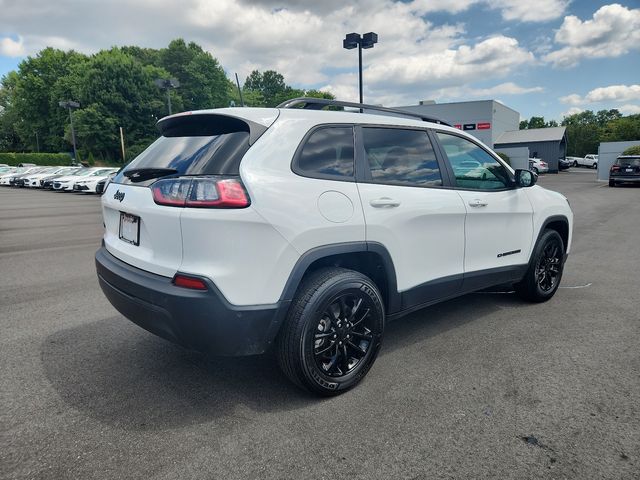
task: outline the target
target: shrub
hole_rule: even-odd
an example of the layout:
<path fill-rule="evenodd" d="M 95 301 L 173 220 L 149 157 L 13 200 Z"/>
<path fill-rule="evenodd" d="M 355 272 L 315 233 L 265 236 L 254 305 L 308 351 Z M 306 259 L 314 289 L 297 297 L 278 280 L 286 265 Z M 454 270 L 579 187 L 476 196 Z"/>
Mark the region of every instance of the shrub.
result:
<path fill-rule="evenodd" d="M 0 153 L 0 164 L 7 164 L 12 166 L 16 166 L 21 163 L 32 163 L 38 165 L 53 166 L 62 165 L 62 166 L 70 164 L 72 159 L 70 155 L 65 153 Z"/>
<path fill-rule="evenodd" d="M 623 155 L 640 155 L 640 145 L 636 145 L 628 148 L 621 154 Z"/>
<path fill-rule="evenodd" d="M 504 153 L 500 152 L 496 152 L 499 157 L 506 163 L 510 166 L 511 166 L 510 159 L 510 157 Z"/>

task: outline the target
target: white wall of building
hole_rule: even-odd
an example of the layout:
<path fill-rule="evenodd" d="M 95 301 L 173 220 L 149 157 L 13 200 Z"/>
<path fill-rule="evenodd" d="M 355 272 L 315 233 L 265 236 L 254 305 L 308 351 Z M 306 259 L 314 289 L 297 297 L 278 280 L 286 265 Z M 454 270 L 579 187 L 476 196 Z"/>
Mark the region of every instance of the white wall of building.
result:
<path fill-rule="evenodd" d="M 529 157 L 530 159 L 529 150 L 527 147 L 512 147 L 510 148 L 498 148 L 494 150 L 497 152 L 504 153 L 509 157 L 511 165 L 513 169 L 529 169 Z"/>

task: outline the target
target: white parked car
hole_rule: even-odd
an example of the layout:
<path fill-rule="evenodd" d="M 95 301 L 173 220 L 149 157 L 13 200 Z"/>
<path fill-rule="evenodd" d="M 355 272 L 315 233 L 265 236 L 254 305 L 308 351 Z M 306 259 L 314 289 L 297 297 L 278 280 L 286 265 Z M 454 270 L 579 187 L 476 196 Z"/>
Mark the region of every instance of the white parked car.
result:
<path fill-rule="evenodd" d="M 23 186 L 27 187 L 36 188 L 41 188 L 40 180 L 49 176 L 60 174 L 73 171 L 73 167 L 49 167 L 32 174 L 23 177 Z"/>
<path fill-rule="evenodd" d="M 161 136 L 110 182 L 102 198 L 105 233 L 95 260 L 99 282 L 107 298 L 124 316 L 155 334 L 188 347 L 224 355 L 260 354 L 274 345 L 282 371 L 296 384 L 323 396 L 345 392 L 363 379 L 377 358 L 387 322 L 434 303 L 498 284 L 513 283 L 519 295 L 533 302 L 545 302 L 556 293 L 571 244 L 573 216 L 566 197 L 536 185 L 537 176 L 529 170 L 514 170 L 476 138 L 436 120 L 378 107 L 319 99 L 296 99 L 276 108 L 225 108 L 172 115 L 159 121 Z M 383 110 L 385 115 L 308 109 L 326 105 Z"/>
<path fill-rule="evenodd" d="M 75 182 L 79 180 L 83 177 L 87 177 L 99 171 L 109 170 L 108 168 L 102 167 L 91 167 L 89 168 L 83 168 L 77 171 L 70 175 L 59 177 L 54 179 L 52 186 L 53 190 L 60 191 L 73 191 L 73 186 Z"/>
<path fill-rule="evenodd" d="M 87 193 L 97 193 L 97 186 L 101 181 L 106 180 L 114 173 L 118 171 L 118 168 L 107 168 L 95 171 L 93 173 L 83 177 L 76 181 L 73 186 L 73 190 L 76 192 Z"/>
<path fill-rule="evenodd" d="M 574 162 L 573 165 L 574 167 L 581 166 L 597 169 L 598 161 L 598 154 L 588 154 L 583 158 L 577 157 L 573 157 Z"/>
<path fill-rule="evenodd" d="M 534 171 L 537 175 L 538 174 L 548 173 L 549 169 L 547 162 L 537 158 L 529 158 L 530 170 Z"/>
<path fill-rule="evenodd" d="M 27 166 L 23 167 L 19 167 L 9 174 L 3 175 L 0 179 L 0 185 L 8 185 L 12 186 L 16 185 L 18 180 L 21 180 L 23 176 L 32 173 L 36 173 L 46 167 L 36 166 Z"/>

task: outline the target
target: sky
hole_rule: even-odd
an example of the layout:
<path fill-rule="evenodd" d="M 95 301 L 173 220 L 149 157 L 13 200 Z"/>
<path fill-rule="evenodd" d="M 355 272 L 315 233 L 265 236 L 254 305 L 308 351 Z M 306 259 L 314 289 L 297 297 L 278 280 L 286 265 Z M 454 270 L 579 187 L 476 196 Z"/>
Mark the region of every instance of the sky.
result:
<path fill-rule="evenodd" d="M 358 101 L 357 50 L 344 50 L 341 43 L 346 33 L 375 31 L 380 39 L 373 49 L 363 50 L 364 102 L 388 106 L 413 105 L 424 99 L 440 103 L 493 98 L 518 111 L 523 119 L 535 116 L 561 120 L 563 116 L 583 110 L 618 109 L 624 114 L 640 113 L 640 0 L 631 0 L 614 3 L 578 0 L 320 0 L 56 0 L 0 0 L 0 76 L 18 68 L 20 61 L 47 46 L 80 51 L 89 54 L 114 46 L 131 45 L 160 48 L 179 37 L 198 43 L 218 59 L 230 78 L 237 72 L 241 81 L 253 70 L 273 69 L 283 74 L 287 83 L 297 88 L 330 90 L 340 100 Z"/>

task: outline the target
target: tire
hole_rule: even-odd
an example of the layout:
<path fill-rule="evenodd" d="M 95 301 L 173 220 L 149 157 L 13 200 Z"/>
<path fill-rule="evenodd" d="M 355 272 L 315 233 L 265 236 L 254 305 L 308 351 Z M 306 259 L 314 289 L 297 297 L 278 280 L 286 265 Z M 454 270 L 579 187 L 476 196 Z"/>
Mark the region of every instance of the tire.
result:
<path fill-rule="evenodd" d="M 303 282 L 297 291 L 277 340 L 276 348 L 279 365 L 287 377 L 297 385 L 311 392 L 325 396 L 338 395 L 352 388 L 362 380 L 373 364 L 379 351 L 384 330 L 385 318 L 382 297 L 374 282 L 361 273 L 343 268 L 332 267 L 318 270 L 310 274 Z"/>
<path fill-rule="evenodd" d="M 593 169 L 597 169 L 597 163 L 593 163 L 592 167 Z"/>
<path fill-rule="evenodd" d="M 573 167 L 578 167 L 578 162 L 576 161 L 573 162 Z"/>
<path fill-rule="evenodd" d="M 535 172 L 538 176 L 539 172 L 538 168 L 534 167 L 533 168 L 534 174 Z"/>
<path fill-rule="evenodd" d="M 616 185 L 614 180 L 610 179 L 609 182 L 609 187 L 615 187 Z"/>
<path fill-rule="evenodd" d="M 560 283 L 563 271 L 565 246 L 561 237 L 556 231 L 547 229 L 542 234 L 534 249 L 527 271 L 524 277 L 515 287 L 516 293 L 521 297 L 532 302 L 544 302 L 553 297 Z"/>

